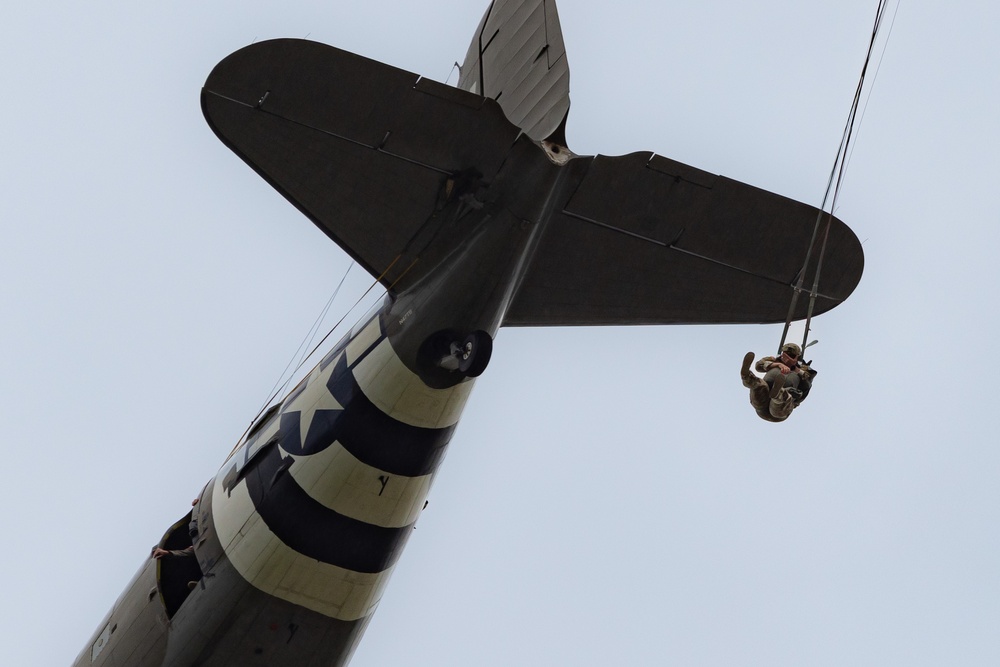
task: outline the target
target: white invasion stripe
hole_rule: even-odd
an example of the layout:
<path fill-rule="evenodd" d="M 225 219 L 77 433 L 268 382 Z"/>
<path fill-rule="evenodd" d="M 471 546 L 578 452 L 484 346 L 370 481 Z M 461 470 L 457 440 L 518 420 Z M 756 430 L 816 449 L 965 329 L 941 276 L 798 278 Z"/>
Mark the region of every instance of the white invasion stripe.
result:
<path fill-rule="evenodd" d="M 381 527 L 396 528 L 407 526 L 416 521 L 430 488 L 432 476 L 409 477 L 390 474 L 361 462 L 337 441 L 317 454 L 306 456 L 293 456 L 294 460 L 289 472 L 302 489 L 312 498 L 324 506 L 342 515 Z"/>
<path fill-rule="evenodd" d="M 378 340 L 381 335 L 381 328 L 379 322 L 379 318 L 375 316 L 357 335 L 353 336 L 346 348 L 347 360 L 348 365 L 354 364 L 360 356 L 374 344 Z"/>
<path fill-rule="evenodd" d="M 366 617 L 374 611 L 394 568 L 375 574 L 361 573 L 317 561 L 292 550 L 275 536 L 256 512 L 244 482 L 239 483 L 228 498 L 218 479 L 213 490 L 213 518 L 219 538 L 229 560 L 240 574 L 255 587 L 268 594 L 336 619 L 350 621 Z"/>
<path fill-rule="evenodd" d="M 443 428 L 457 423 L 474 384 L 470 379 L 446 390 L 430 388 L 415 374 L 404 365 L 392 348 L 387 337 L 354 368 L 355 379 L 367 398 L 388 416 L 409 425 L 427 428 Z"/>

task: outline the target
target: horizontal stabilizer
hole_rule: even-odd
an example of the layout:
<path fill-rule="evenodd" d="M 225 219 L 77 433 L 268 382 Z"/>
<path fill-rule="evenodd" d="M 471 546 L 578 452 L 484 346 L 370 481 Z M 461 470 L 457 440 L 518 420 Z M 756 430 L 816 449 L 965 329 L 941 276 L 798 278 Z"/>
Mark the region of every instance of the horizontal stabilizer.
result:
<path fill-rule="evenodd" d="M 487 182 L 496 173 L 520 131 L 505 119 L 495 102 L 329 46 L 303 40 L 283 39 L 252 44 L 228 56 L 210 73 L 202 92 L 203 113 L 217 136 L 385 286 L 399 292 L 432 267 L 416 261 L 417 254 L 408 246 L 438 209 L 449 180 L 457 173 L 474 173 Z"/>
<path fill-rule="evenodd" d="M 202 93 L 203 114 L 223 141 L 393 293 L 401 293 L 433 269 L 454 244 L 442 241 L 442 210 L 459 198 L 481 203 L 503 166 L 509 183 L 538 171 L 528 163 L 550 164 L 540 147 L 536 158 L 514 165 L 511 149 L 520 134 L 495 101 L 330 47 L 302 40 L 276 40 L 248 46 L 223 60 L 210 74 Z M 541 236 L 519 281 L 503 322 L 504 326 L 697 323 L 759 323 L 783 321 L 810 242 L 818 211 L 810 206 L 646 152 L 619 157 L 579 157 L 569 160 L 559 187 L 541 198 L 555 204 L 542 223 Z M 863 252 L 856 236 L 839 219 L 832 220 L 815 313 L 825 312 L 847 298 L 858 284 L 863 268 Z M 531 209 L 532 182 L 510 189 L 509 207 Z M 804 284 L 809 289 L 820 257 L 817 243 Z M 804 318 L 808 299 L 800 299 L 795 318 Z"/>
<path fill-rule="evenodd" d="M 624 324 L 747 323 L 784 322 L 796 280 L 806 258 L 818 212 L 814 207 L 649 153 L 634 153 L 623 157 L 594 157 L 578 187 L 549 223 L 503 323 L 508 326 Z M 823 265 L 815 314 L 829 310 L 848 297 L 859 282 L 863 268 L 863 251 L 857 237 L 843 222 L 833 218 Z M 811 289 L 820 251 L 817 241 L 803 287 Z M 805 318 L 808 297 L 799 301 L 795 319 Z"/>

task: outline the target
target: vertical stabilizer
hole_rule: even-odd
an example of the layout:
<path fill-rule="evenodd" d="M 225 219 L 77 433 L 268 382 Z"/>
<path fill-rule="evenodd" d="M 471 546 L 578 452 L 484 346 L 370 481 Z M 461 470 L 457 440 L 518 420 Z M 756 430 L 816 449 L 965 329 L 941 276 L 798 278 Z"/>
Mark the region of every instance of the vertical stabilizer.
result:
<path fill-rule="evenodd" d="M 507 118 L 534 140 L 552 139 L 564 145 L 563 128 L 569 105 L 569 68 L 554 0 L 493 0 L 475 32 L 461 70 L 458 87 L 497 100 Z"/>

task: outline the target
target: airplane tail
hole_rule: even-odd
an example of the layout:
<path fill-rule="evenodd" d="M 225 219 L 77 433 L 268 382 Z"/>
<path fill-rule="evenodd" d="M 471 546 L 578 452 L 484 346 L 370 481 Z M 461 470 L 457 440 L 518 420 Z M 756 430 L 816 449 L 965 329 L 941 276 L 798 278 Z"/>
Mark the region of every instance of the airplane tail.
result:
<path fill-rule="evenodd" d="M 532 178 L 555 162 L 548 153 L 513 154 L 519 135 L 566 145 L 562 135 L 569 104 L 569 71 L 553 0 L 494 0 L 479 26 L 462 69 L 458 89 L 335 48 L 301 40 L 274 40 L 246 46 L 220 62 L 209 76 L 202 93 L 203 113 L 217 136 L 394 294 L 403 294 L 430 273 L 470 231 L 473 222 L 442 213 L 451 205 L 463 215 L 488 205 L 505 212 L 516 198 L 522 219 L 543 225 L 502 321 L 504 326 L 785 322 L 800 263 L 809 251 L 817 208 L 646 151 L 618 157 L 573 157 L 556 187 L 538 196 L 546 210 L 530 205 Z M 813 315 L 833 308 L 851 294 L 862 276 L 864 255 L 859 239 L 841 220 L 833 219 L 824 256 L 822 290 Z M 792 319 L 805 318 L 806 303 L 801 302 Z M 818 267 L 818 248 L 809 266 Z M 468 199 L 470 210 L 456 208 Z"/>
<path fill-rule="evenodd" d="M 536 141 L 548 139 L 565 146 L 564 127 L 569 108 L 569 68 L 557 12 L 554 0 L 493 0 L 476 30 L 463 63 L 460 68 L 459 88 L 497 101 L 508 120 Z"/>

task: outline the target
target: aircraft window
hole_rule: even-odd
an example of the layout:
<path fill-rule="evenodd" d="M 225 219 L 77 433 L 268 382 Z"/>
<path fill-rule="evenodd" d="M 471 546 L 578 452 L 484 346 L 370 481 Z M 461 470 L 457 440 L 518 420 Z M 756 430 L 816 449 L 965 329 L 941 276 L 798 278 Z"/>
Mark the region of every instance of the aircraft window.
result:
<path fill-rule="evenodd" d="M 110 634 L 118 627 L 112 628 L 110 623 L 108 623 L 103 630 L 93 645 L 91 657 L 91 662 L 94 662 L 101 653 L 110 640 Z"/>

